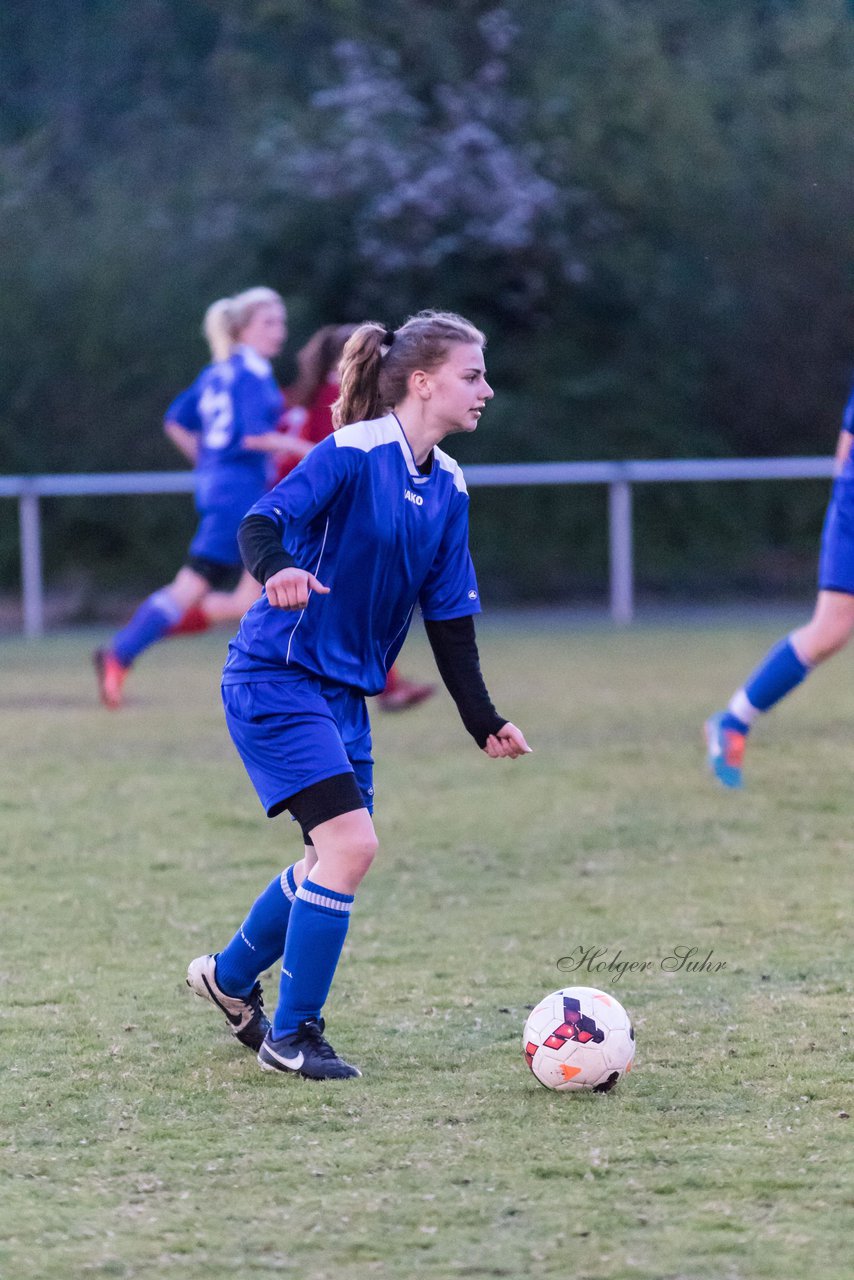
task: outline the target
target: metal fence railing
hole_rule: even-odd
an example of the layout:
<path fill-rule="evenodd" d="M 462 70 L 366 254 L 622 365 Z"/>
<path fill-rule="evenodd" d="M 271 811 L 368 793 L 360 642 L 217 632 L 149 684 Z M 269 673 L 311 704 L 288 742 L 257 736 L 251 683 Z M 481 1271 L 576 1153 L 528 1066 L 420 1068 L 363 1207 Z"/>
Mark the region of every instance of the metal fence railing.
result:
<path fill-rule="evenodd" d="M 634 612 L 634 578 L 632 512 L 632 488 L 634 484 L 829 478 L 833 472 L 833 457 L 808 456 L 787 458 L 506 464 L 466 466 L 465 473 L 468 486 L 606 485 L 608 492 L 609 596 L 612 621 L 621 626 L 631 622 Z M 0 496 L 19 500 L 20 561 L 24 635 L 38 637 L 44 631 L 44 589 L 40 501 L 47 497 L 172 494 L 193 492 L 194 482 L 190 472 L 153 472 L 12 476 L 0 476 Z"/>

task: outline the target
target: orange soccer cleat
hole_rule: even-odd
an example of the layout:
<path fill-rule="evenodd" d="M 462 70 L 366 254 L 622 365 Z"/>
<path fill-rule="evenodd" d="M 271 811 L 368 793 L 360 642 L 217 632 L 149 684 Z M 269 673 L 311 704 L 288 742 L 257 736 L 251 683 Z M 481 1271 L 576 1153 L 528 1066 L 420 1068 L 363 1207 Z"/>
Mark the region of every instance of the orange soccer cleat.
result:
<path fill-rule="evenodd" d="M 724 713 L 717 713 L 706 721 L 704 728 L 707 747 L 707 763 L 711 772 L 723 786 L 729 789 L 740 789 L 743 784 L 742 771 L 743 759 L 747 735 L 723 724 Z"/>
<path fill-rule="evenodd" d="M 97 678 L 99 695 L 103 705 L 109 709 L 119 709 L 122 704 L 122 688 L 130 668 L 123 666 L 111 651 L 104 649 L 97 649 L 92 656 Z"/>

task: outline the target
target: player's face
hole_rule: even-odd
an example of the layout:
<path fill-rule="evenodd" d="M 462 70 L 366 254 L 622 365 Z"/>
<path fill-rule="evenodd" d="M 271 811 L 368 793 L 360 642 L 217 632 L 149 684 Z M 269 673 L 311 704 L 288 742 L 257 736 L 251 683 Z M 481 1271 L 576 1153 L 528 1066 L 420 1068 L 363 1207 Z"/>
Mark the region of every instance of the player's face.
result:
<path fill-rule="evenodd" d="M 261 356 L 267 359 L 272 359 L 279 354 L 287 336 L 286 312 L 284 306 L 276 301 L 259 305 L 253 312 L 248 322 L 241 331 L 239 335 L 240 342 L 251 347 Z"/>
<path fill-rule="evenodd" d="M 483 350 L 477 343 L 456 343 L 451 346 L 445 362 L 429 374 L 431 413 L 435 415 L 445 434 L 474 431 L 486 404 L 495 394 L 486 380 Z"/>

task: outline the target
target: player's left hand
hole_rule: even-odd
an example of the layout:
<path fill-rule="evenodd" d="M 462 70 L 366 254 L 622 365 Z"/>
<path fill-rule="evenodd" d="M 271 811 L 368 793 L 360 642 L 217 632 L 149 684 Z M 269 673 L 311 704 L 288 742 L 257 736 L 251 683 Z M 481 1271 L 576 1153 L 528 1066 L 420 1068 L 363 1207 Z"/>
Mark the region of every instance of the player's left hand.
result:
<path fill-rule="evenodd" d="M 521 731 L 513 723 L 507 722 L 497 733 L 489 736 L 483 749 L 487 755 L 494 759 L 507 758 L 513 759 L 532 752 Z"/>

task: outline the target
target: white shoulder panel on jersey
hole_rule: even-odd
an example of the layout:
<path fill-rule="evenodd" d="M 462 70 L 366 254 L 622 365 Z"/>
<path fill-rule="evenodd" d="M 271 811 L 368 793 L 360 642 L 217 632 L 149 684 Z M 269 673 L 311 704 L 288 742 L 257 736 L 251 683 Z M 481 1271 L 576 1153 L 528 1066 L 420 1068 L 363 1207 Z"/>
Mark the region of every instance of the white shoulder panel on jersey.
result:
<path fill-rule="evenodd" d="M 242 358 L 245 367 L 258 378 L 264 378 L 272 375 L 272 365 L 268 360 L 261 356 L 252 348 L 246 345 L 241 345 L 235 350 Z"/>
<path fill-rule="evenodd" d="M 383 444 L 396 443 L 402 447 L 400 430 L 393 415 L 387 415 L 381 418 L 351 424 L 337 429 L 331 436 L 337 447 L 351 447 L 367 452 Z"/>
<path fill-rule="evenodd" d="M 458 491 L 467 494 L 467 488 L 462 471 L 456 461 L 437 447 L 433 451 L 436 461 L 441 468 L 451 473 L 453 477 L 454 483 Z"/>

